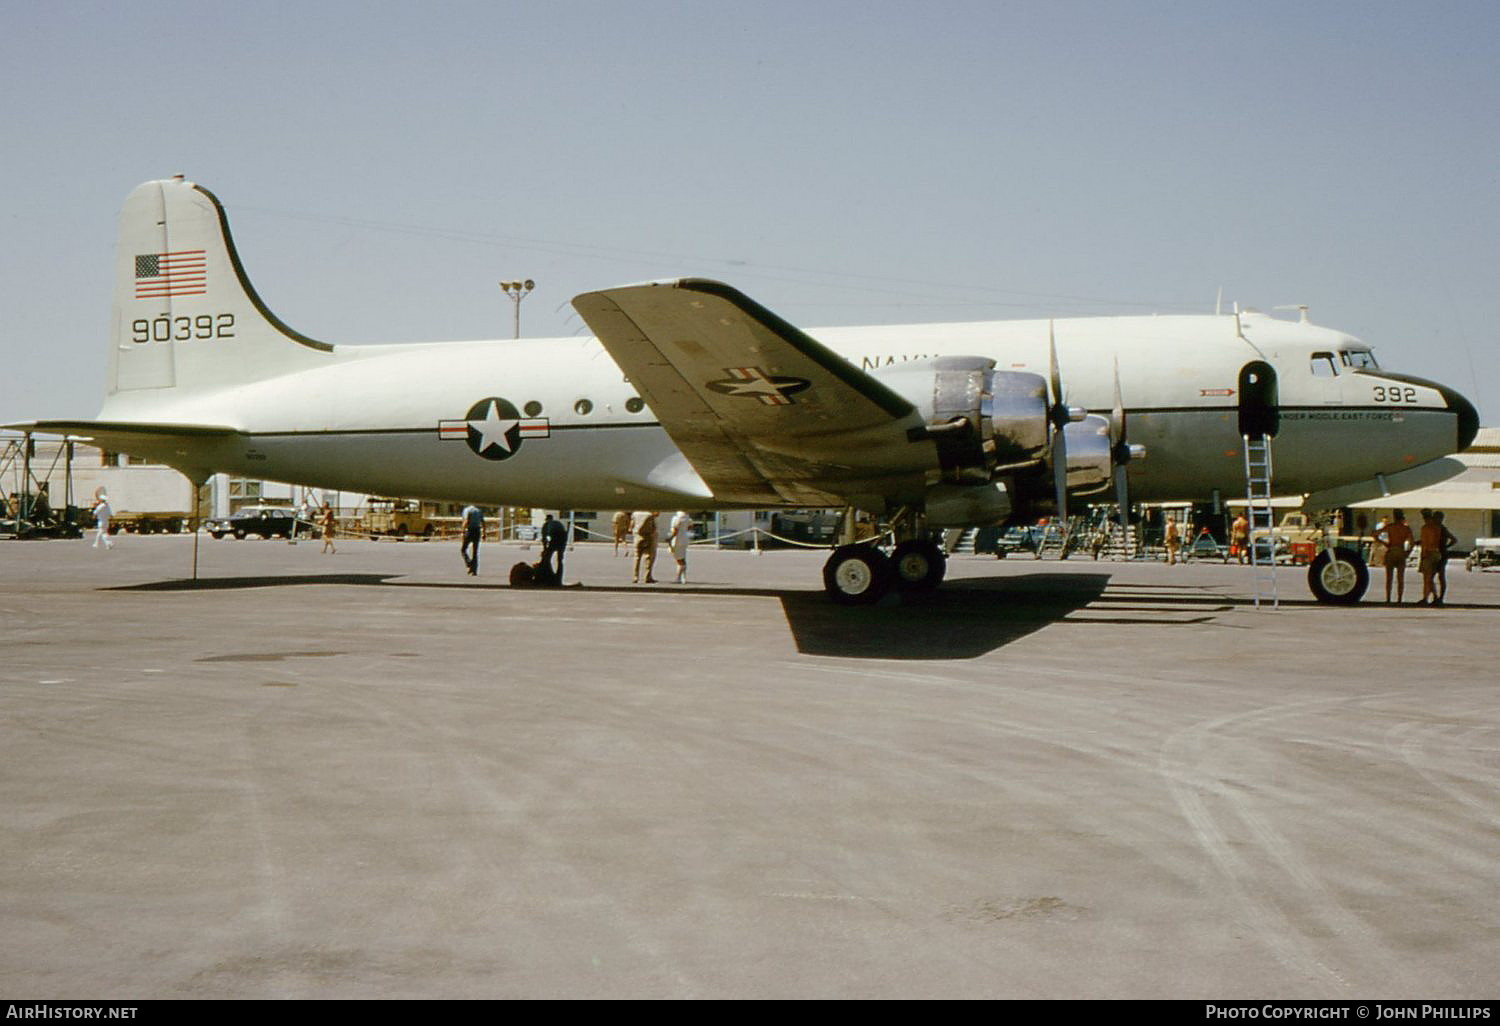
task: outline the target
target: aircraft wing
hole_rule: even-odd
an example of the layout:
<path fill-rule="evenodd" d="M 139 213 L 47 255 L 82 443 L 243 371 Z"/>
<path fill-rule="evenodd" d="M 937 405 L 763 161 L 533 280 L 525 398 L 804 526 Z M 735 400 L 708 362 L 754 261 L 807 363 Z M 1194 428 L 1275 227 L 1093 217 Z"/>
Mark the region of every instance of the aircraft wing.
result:
<path fill-rule="evenodd" d="M 581 294 L 572 303 L 661 421 L 664 428 L 718 499 L 746 503 L 840 505 L 854 495 L 891 495 L 935 460 L 933 446 L 911 436 L 923 423 L 912 403 L 729 285 L 703 279 L 684 279 Z"/>

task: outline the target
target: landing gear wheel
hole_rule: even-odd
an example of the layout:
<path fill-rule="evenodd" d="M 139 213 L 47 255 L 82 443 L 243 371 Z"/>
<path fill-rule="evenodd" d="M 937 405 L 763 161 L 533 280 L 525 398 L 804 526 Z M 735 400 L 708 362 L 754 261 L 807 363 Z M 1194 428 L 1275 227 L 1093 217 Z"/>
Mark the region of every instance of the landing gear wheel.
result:
<path fill-rule="evenodd" d="M 892 587 L 894 574 L 890 561 L 882 552 L 869 545 L 849 545 L 836 549 L 825 565 L 823 572 L 826 591 L 835 602 L 845 605 L 874 604 Z"/>
<path fill-rule="evenodd" d="M 1367 589 L 1369 582 L 1369 573 L 1366 565 L 1358 553 L 1349 549 L 1340 547 L 1334 550 L 1337 556 L 1337 561 L 1329 551 L 1323 551 L 1313 560 L 1308 572 L 1309 587 L 1319 602 L 1340 605 L 1352 605 L 1358 603 Z"/>
<path fill-rule="evenodd" d="M 895 585 L 899 592 L 912 594 L 925 593 L 935 590 L 942 582 L 946 569 L 946 557 L 941 548 L 931 541 L 915 539 L 900 542 L 895 548 L 891 560 L 895 573 Z"/>

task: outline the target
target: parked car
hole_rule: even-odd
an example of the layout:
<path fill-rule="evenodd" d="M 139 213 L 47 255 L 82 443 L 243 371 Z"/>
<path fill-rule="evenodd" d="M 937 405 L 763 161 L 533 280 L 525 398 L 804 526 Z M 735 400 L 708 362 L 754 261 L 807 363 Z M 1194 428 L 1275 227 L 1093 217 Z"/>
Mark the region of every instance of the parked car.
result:
<path fill-rule="evenodd" d="M 226 535 L 231 535 L 237 539 L 244 539 L 251 534 L 268 539 L 274 537 L 290 538 L 295 524 L 297 535 L 312 536 L 315 530 L 313 522 L 297 517 L 293 509 L 285 507 L 251 506 L 242 509 L 226 518 L 210 518 L 204 526 L 215 539 L 221 539 Z"/>

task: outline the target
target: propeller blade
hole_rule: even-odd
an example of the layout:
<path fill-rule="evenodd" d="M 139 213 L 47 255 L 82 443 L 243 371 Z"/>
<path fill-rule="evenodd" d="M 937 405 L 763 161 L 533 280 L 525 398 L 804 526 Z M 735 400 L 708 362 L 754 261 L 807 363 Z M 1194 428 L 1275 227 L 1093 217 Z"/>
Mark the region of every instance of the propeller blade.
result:
<path fill-rule="evenodd" d="M 1055 436 L 1052 455 L 1055 482 L 1057 510 L 1059 517 L 1066 517 L 1067 509 L 1067 463 L 1065 439 L 1065 431 L 1058 430 Z"/>
<path fill-rule="evenodd" d="M 1125 413 L 1120 380 L 1118 355 L 1114 361 L 1114 403 L 1110 420 L 1111 451 L 1114 465 L 1115 488 L 1118 507 L 1122 548 L 1128 547 L 1129 531 L 1128 464 L 1135 453 L 1127 438 Z M 1134 554 L 1127 552 L 1127 557 Z"/>
<path fill-rule="evenodd" d="M 1066 436 L 1065 427 L 1071 418 L 1069 409 L 1064 401 L 1057 354 L 1053 321 L 1049 320 L 1049 381 L 1052 394 L 1052 418 L 1054 429 L 1051 457 L 1054 473 L 1055 493 L 1058 517 L 1066 518 L 1067 510 L 1067 481 Z"/>
<path fill-rule="evenodd" d="M 1114 404 L 1111 412 L 1110 425 L 1110 439 L 1112 447 L 1121 447 L 1126 441 L 1126 428 L 1121 385 L 1120 380 L 1118 355 L 1114 359 Z"/>
<path fill-rule="evenodd" d="M 1052 394 L 1054 418 L 1058 418 L 1059 412 L 1066 410 L 1063 400 L 1063 394 L 1055 339 L 1054 322 L 1049 319 L 1049 381 Z"/>
<path fill-rule="evenodd" d="M 1129 541 L 1129 508 L 1127 473 L 1125 465 L 1117 464 L 1115 468 L 1115 480 L 1116 496 L 1119 509 L 1119 519 L 1121 531 L 1121 545 L 1126 551 L 1128 559 L 1135 554 L 1130 550 Z"/>

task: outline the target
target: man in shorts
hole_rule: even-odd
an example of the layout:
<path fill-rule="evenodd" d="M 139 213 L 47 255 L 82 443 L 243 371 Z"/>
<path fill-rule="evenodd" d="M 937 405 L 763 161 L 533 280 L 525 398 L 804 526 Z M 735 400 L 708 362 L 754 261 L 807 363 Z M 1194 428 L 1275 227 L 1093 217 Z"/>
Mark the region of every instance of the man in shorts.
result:
<path fill-rule="evenodd" d="M 1374 539 L 1385 546 L 1383 564 L 1386 571 L 1386 603 L 1390 604 L 1393 579 L 1396 586 L 1397 604 L 1401 604 L 1404 599 L 1404 571 L 1408 554 L 1413 545 L 1414 539 L 1411 529 L 1407 524 L 1402 510 L 1393 510 L 1391 521 L 1376 530 Z"/>
<path fill-rule="evenodd" d="M 1444 511 L 1435 511 L 1432 516 L 1440 531 L 1439 553 L 1434 574 L 1435 590 L 1434 606 L 1443 606 L 1446 595 L 1447 582 L 1446 575 L 1446 567 L 1451 547 L 1459 542 L 1457 538 L 1444 524 L 1445 516 Z"/>
<path fill-rule="evenodd" d="M 1422 596 L 1418 604 L 1425 606 L 1436 601 L 1436 589 L 1434 581 L 1441 548 L 1441 529 L 1435 520 L 1431 509 L 1421 509 L 1422 525 L 1418 533 L 1419 560 L 1419 569 L 1422 579 Z"/>

